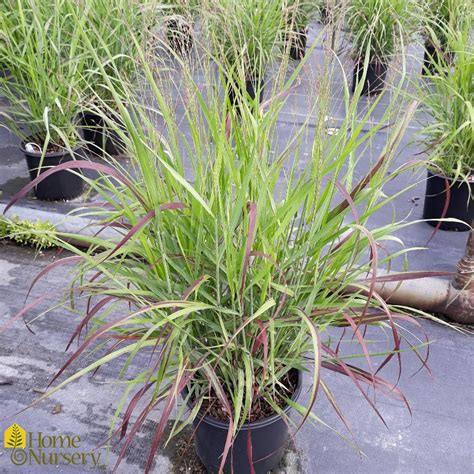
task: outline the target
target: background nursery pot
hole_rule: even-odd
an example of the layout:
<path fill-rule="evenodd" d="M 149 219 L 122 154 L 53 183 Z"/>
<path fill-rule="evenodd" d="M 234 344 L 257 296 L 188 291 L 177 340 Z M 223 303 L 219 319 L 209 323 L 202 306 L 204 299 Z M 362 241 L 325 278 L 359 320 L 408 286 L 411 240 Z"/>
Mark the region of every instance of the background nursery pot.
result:
<path fill-rule="evenodd" d="M 361 94 L 364 95 L 371 95 L 380 93 L 384 87 L 388 68 L 388 64 L 380 61 L 373 61 L 368 64 L 367 71 Z M 362 80 L 364 73 L 364 63 L 360 61 L 355 64 L 353 75 L 352 92 L 354 92 L 358 83 Z"/>
<path fill-rule="evenodd" d="M 454 60 L 454 53 L 450 51 L 447 51 L 447 47 L 442 47 L 441 50 L 435 46 L 432 42 L 427 41 L 425 44 L 424 50 L 423 67 L 422 71 L 425 75 L 427 73 L 432 74 L 437 71 L 436 65 L 440 65 L 444 63 L 449 66 Z"/>
<path fill-rule="evenodd" d="M 122 155 L 125 150 L 125 144 L 118 134 L 114 131 L 109 129 L 105 123 L 102 117 L 96 114 L 86 112 L 82 114 L 81 125 L 81 129 L 89 151 L 97 155 L 102 155 L 105 153 L 112 156 Z"/>
<path fill-rule="evenodd" d="M 466 222 L 471 222 L 474 217 L 474 203 L 471 196 L 474 194 L 474 181 L 467 182 L 465 181 L 457 181 L 453 183 L 452 179 L 432 172 L 428 170 L 428 176 L 426 188 L 425 199 L 423 214 L 424 219 L 456 218 Z M 446 230 L 469 231 L 469 226 L 454 222 L 441 222 L 440 228 Z M 449 184 L 450 190 L 450 198 L 448 207 L 444 217 L 443 212 L 446 202 L 447 195 L 446 188 Z M 438 221 L 429 221 L 430 226 L 438 226 Z"/>
<path fill-rule="evenodd" d="M 241 90 L 241 85 L 233 82 L 228 81 L 226 84 L 226 91 L 230 102 L 233 107 L 240 113 L 240 101 L 245 98 L 246 94 L 253 102 L 256 98 L 258 92 L 258 100 L 260 104 L 263 98 L 264 88 L 264 81 L 260 79 L 247 79 L 245 82 L 245 92 Z M 244 96 L 241 98 L 240 96 Z"/>
<path fill-rule="evenodd" d="M 305 28 L 299 31 L 295 32 L 291 34 L 287 34 L 287 39 L 290 43 L 289 55 L 291 59 L 296 60 L 300 60 L 304 58 L 306 52 L 307 42 L 308 28 Z"/>
<path fill-rule="evenodd" d="M 83 193 L 83 179 L 78 174 L 80 171 L 71 172 L 67 170 L 63 170 L 55 173 L 40 182 L 34 189 L 35 195 L 38 199 L 50 201 L 57 200 L 69 200 L 77 197 Z M 83 151 L 81 147 L 76 148 L 71 152 L 64 150 L 46 154 L 41 162 L 42 153 L 38 152 L 31 152 L 26 150 L 25 146 L 25 142 L 21 142 L 20 148 L 25 155 L 31 180 L 37 178 L 37 171 L 41 163 L 42 167 L 40 174 L 46 171 L 50 168 L 66 162 L 74 160 L 74 155 L 80 157 Z"/>
<path fill-rule="evenodd" d="M 433 73 L 435 69 L 435 65 L 432 63 L 439 63 L 439 57 L 437 49 L 434 44 L 430 42 L 426 42 L 424 49 L 423 66 L 422 71 L 424 74 L 428 74 Z"/>
<path fill-rule="evenodd" d="M 288 426 L 281 416 L 275 415 L 249 423 L 245 423 L 237 435 L 227 459 L 224 472 L 231 472 L 231 463 L 235 474 L 248 474 L 252 472 L 249 463 L 249 458 L 247 449 L 249 432 L 251 437 L 253 466 L 255 474 L 265 474 L 269 471 L 278 467 L 287 446 L 288 438 Z M 228 423 L 222 421 L 208 415 L 204 415 L 200 413 L 194 421 L 196 451 L 200 459 L 208 471 L 212 473 L 217 473 L 219 468 L 229 427 Z M 294 370 L 297 377 L 296 387 L 291 400 L 296 401 L 300 395 L 302 384 L 303 372 Z M 285 406 L 284 413 L 289 414 L 290 406 Z M 184 394 L 188 393 L 186 388 Z"/>
<path fill-rule="evenodd" d="M 323 5 L 321 5 L 319 11 L 319 15 L 320 23 L 324 25 L 325 25 L 329 24 L 331 15 L 331 13 L 327 6 Z"/>

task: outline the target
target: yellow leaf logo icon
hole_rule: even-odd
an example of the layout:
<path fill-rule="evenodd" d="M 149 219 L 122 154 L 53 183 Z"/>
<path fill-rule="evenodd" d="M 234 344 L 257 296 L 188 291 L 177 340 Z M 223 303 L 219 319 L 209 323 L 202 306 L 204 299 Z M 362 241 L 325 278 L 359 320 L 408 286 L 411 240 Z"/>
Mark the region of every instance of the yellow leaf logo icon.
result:
<path fill-rule="evenodd" d="M 9 427 L 5 430 L 4 435 L 4 447 L 11 449 L 26 448 L 26 431 L 22 427 L 15 423 Z"/>

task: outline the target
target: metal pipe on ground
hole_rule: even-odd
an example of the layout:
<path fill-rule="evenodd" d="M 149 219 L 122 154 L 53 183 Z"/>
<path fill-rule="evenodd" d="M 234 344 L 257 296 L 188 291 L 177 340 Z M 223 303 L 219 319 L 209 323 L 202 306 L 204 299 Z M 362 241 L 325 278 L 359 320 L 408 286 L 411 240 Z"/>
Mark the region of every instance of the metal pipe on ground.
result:
<path fill-rule="evenodd" d="M 464 256 L 457 265 L 457 271 L 452 281 L 431 277 L 395 282 L 376 283 L 375 291 L 388 303 L 410 307 L 430 313 L 437 313 L 442 314 L 455 322 L 463 324 L 474 324 L 474 220 L 471 226 Z M 360 291 L 360 287 L 348 287 L 348 291 Z"/>

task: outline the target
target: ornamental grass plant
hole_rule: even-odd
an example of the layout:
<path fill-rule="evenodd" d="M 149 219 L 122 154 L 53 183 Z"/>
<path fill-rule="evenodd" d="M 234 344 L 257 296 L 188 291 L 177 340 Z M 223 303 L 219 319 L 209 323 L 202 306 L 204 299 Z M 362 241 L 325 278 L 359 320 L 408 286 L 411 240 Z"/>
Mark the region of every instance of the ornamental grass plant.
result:
<path fill-rule="evenodd" d="M 335 21 L 340 21 L 341 17 L 343 17 L 345 13 L 347 5 L 350 0 L 317 0 L 317 9 L 319 21 L 323 24 L 328 24 Z"/>
<path fill-rule="evenodd" d="M 299 60 L 303 58 L 306 52 L 307 38 L 310 22 L 315 16 L 318 10 L 318 2 L 314 0 L 288 0 L 284 2 L 284 12 L 283 10 L 284 19 L 282 41 L 285 46 L 285 53 L 289 53 L 290 59 Z"/>
<path fill-rule="evenodd" d="M 0 12 L 0 29 L 1 33 L 0 50 L 0 63 L 9 72 L 0 76 L 0 94 L 8 100 L 9 104 L 5 112 L 0 112 L 8 128 L 25 141 L 29 141 L 36 151 L 52 151 L 65 147 L 72 150 L 80 138 L 76 130 L 77 115 L 80 104 L 81 92 L 85 85 L 83 76 L 85 60 L 81 50 L 79 40 L 85 19 L 79 17 L 76 4 L 67 0 L 4 0 L 5 7 Z"/>
<path fill-rule="evenodd" d="M 199 12 L 201 0 L 163 0 L 160 6 L 163 10 L 166 16 L 173 16 L 177 15 L 187 19 L 191 19 L 195 17 Z"/>
<path fill-rule="evenodd" d="M 318 8 L 320 3 L 319 0 L 286 0 L 284 5 L 285 9 L 285 13 L 288 19 L 287 23 L 291 30 L 298 32 L 307 28 L 310 22 L 318 12 Z"/>
<path fill-rule="evenodd" d="M 326 380 L 327 371 L 349 378 L 381 420 L 374 393 L 378 391 L 408 403 L 395 382 L 384 381 L 379 372 L 389 364 L 401 364 L 403 351 L 414 351 L 425 367 L 424 343 L 408 326 L 417 324 L 408 308 L 390 305 L 375 292 L 375 283 L 422 277 L 422 273 L 381 274 L 380 269 L 390 270 L 392 258 L 406 254 L 404 249 L 389 255 L 379 251 L 384 242 L 397 240 L 392 234 L 407 223 L 374 226 L 372 216 L 396 197 L 384 194 L 384 185 L 412 165 L 387 172 L 417 104 L 410 104 L 404 114 L 398 114 L 402 93 L 395 90 L 383 117 L 376 123 L 370 122 L 379 98 L 362 114 L 357 109 L 358 96 L 350 97 L 348 85 L 344 85 L 345 116 L 336 134 L 326 132 L 325 118 L 330 111 L 331 60 L 319 78 L 312 110 L 315 114 L 314 135 L 307 149 L 303 145 L 307 122 L 298 127 L 284 146 L 276 147 L 279 114 L 305 63 L 304 59 L 291 73 L 284 68 L 261 109 L 242 107 L 238 117 L 222 94 L 219 76 L 227 77 L 232 68 L 257 73 L 269 59 L 277 30 L 276 14 L 267 1 L 264 14 L 271 17 L 271 32 L 254 23 L 254 10 L 246 12 L 254 29 L 243 51 L 235 10 L 227 10 L 226 21 L 234 35 L 220 48 L 217 76 L 207 55 L 201 61 L 205 75 L 204 84 L 196 82 L 191 67 L 179 67 L 180 81 L 187 94 L 169 95 L 158 84 L 174 80 L 168 69 L 148 60 L 138 38 L 132 37 L 139 53 L 140 89 L 125 80 L 117 89 L 85 29 L 81 39 L 103 76 L 125 128 L 130 169 L 111 159 L 108 164 L 83 161 L 62 164 L 42 175 L 11 199 L 10 208 L 44 177 L 59 170 L 92 169 L 101 174 L 96 181 L 83 177 L 104 202 L 82 209 L 83 216 L 96 216 L 106 229 L 116 229 L 117 243 L 101 235 L 79 237 L 87 251 L 68 243 L 68 234 L 56 234 L 55 243 L 73 254 L 44 267 L 33 283 L 61 265 L 74 264 L 68 296 L 60 305 L 72 304 L 80 319 L 69 340 L 69 348 L 77 340 L 78 346 L 50 383 L 55 384 L 42 399 L 120 357 L 121 370 L 117 378 L 124 386 L 124 397 L 117 403 L 110 433 L 109 443 L 121 442 L 116 469 L 143 423 L 154 412 L 158 417 L 145 470 L 149 473 L 165 427 L 184 389 L 184 401 L 174 414 L 170 439 L 199 417 L 200 409 L 216 405 L 229 426 L 221 460 L 221 473 L 242 425 L 258 416 L 258 406 L 277 414 L 295 428 L 306 422 L 326 424 L 317 414 L 316 398 L 326 396 L 343 422 L 348 423 Z M 391 124 L 385 146 L 363 177 L 358 175 L 355 166 L 387 123 Z M 287 374 L 296 369 L 308 373 L 309 401 L 303 404 L 293 401 Z M 360 350 L 349 355 L 340 347 L 347 333 Z M 283 409 L 289 404 L 302 417 L 296 425 Z M 377 331 L 388 344 L 383 351 L 371 344 Z M 232 76 L 238 87 L 245 87 L 246 73 Z M 141 352 L 148 357 L 148 366 L 133 364 Z M 204 22 L 214 22 L 225 11 L 211 12 Z M 45 299 L 39 298 L 28 305 L 29 311 Z M 126 90 L 125 107 L 121 90 Z M 256 52 L 258 41 L 264 46 Z"/>
<path fill-rule="evenodd" d="M 454 54 L 453 60 L 443 57 L 433 63 L 433 72 L 427 76 L 427 83 L 422 85 L 423 105 L 428 114 L 427 120 L 424 122 L 421 139 L 426 145 L 433 171 L 444 175 L 455 180 L 471 180 L 474 170 L 474 50 L 470 37 L 470 30 L 466 27 L 463 31 L 446 30 L 443 35 L 447 40 L 450 49 Z"/>
<path fill-rule="evenodd" d="M 161 12 L 160 8 L 147 0 L 92 0 L 80 4 L 80 15 L 85 18 L 84 29 L 96 52 L 98 60 L 93 60 L 87 50 L 82 52 L 87 59 L 84 70 L 85 86 L 82 91 L 80 116 L 82 136 L 90 152 L 101 157 L 105 154 L 116 156 L 124 154 L 123 139 L 124 129 L 120 126 L 120 134 L 112 132 L 109 126 L 112 121 L 121 124 L 120 118 L 114 105 L 119 93 L 122 97 L 122 101 L 126 101 L 125 91 L 120 92 L 123 83 L 136 83 L 137 73 L 136 69 L 137 47 L 134 41 L 130 41 L 130 35 L 136 38 L 139 46 L 145 49 L 152 36 L 151 32 Z M 108 85 L 105 76 L 114 82 L 114 94 Z M 96 64 L 100 64 L 104 67 L 100 68 Z M 102 114 L 106 110 L 107 114 Z"/>
<path fill-rule="evenodd" d="M 123 81 L 133 82 L 136 75 L 135 63 L 137 55 L 137 47 L 134 41 L 130 41 L 129 36 L 133 35 L 141 47 L 145 47 L 148 31 L 152 26 L 159 12 L 146 0 L 89 0 L 80 4 L 79 14 L 85 18 L 84 28 L 95 49 L 100 62 L 103 66 L 103 70 L 109 79 L 114 81 L 114 91 L 116 95 L 119 91 Z M 114 103 L 114 96 L 107 84 L 101 70 L 97 67 L 97 63 L 85 50 L 84 55 L 87 59 L 86 69 L 84 73 L 87 77 L 83 100 L 85 108 L 91 105 L 96 107 L 106 103 L 110 106 Z"/>
<path fill-rule="evenodd" d="M 416 3 L 412 0 L 352 0 L 348 2 L 347 15 L 347 24 L 352 36 L 355 59 L 363 62 L 368 55 L 369 62 L 388 62 L 394 54 L 402 50 L 406 42 L 416 27 Z"/>
<path fill-rule="evenodd" d="M 256 89 L 260 89 L 264 80 L 267 66 L 275 56 L 275 48 L 281 43 L 280 34 L 283 28 L 284 18 L 283 3 L 279 0 L 206 0 L 202 2 L 203 13 L 203 23 L 206 37 L 211 45 L 211 54 L 221 66 L 223 77 L 228 81 L 232 81 L 235 89 L 236 83 L 243 85 L 247 81 L 253 82 Z"/>
<path fill-rule="evenodd" d="M 472 26 L 472 2 L 469 0 L 426 0 L 423 7 L 423 17 L 421 23 L 423 27 L 424 33 L 427 37 L 429 42 L 440 48 L 446 48 L 451 31 L 460 32 Z"/>
<path fill-rule="evenodd" d="M 166 35 L 169 47 L 174 51 L 182 55 L 187 54 L 191 51 L 193 45 L 194 27 L 197 17 L 200 12 L 200 0 L 165 0 L 159 4 L 161 20 L 157 21 L 155 26 L 162 27 Z M 162 29 L 153 28 L 154 33 Z"/>

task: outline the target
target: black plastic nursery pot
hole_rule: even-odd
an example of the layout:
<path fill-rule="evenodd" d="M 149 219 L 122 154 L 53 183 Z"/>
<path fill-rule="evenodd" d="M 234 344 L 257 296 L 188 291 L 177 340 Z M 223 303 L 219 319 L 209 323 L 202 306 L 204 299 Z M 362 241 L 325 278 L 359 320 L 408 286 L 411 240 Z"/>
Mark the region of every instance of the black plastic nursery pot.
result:
<path fill-rule="evenodd" d="M 329 24 L 331 15 L 330 9 L 325 6 L 320 6 L 319 13 L 320 23 L 324 25 L 325 25 Z"/>
<path fill-rule="evenodd" d="M 126 148 L 124 143 L 120 136 L 114 131 L 109 129 L 101 116 L 90 112 L 84 112 L 82 115 L 80 127 L 82 131 L 84 140 L 87 142 L 87 147 L 91 153 L 101 156 L 105 154 L 116 156 L 124 154 Z"/>
<path fill-rule="evenodd" d="M 437 48 L 430 42 L 426 42 L 424 49 L 423 66 L 422 70 L 423 74 L 432 74 L 435 70 L 435 64 L 439 62 L 439 54 Z"/>
<path fill-rule="evenodd" d="M 368 64 L 367 72 L 362 90 L 362 95 L 374 95 L 379 93 L 384 89 L 386 77 L 388 69 L 388 64 L 381 61 L 375 61 Z M 352 92 L 354 92 L 358 83 L 362 80 L 364 73 L 364 61 L 358 61 L 354 67 L 352 88 Z"/>
<path fill-rule="evenodd" d="M 34 189 L 35 196 L 40 200 L 51 201 L 68 200 L 73 199 L 81 195 L 84 189 L 84 182 L 80 175 L 80 170 L 68 171 L 70 170 L 62 170 L 52 174 L 39 183 Z M 66 150 L 57 152 L 47 153 L 41 162 L 42 152 L 31 152 L 26 150 L 25 145 L 26 141 L 21 144 L 20 148 L 25 155 L 31 180 L 35 179 L 38 175 L 38 169 L 41 163 L 41 169 L 40 174 L 57 165 L 74 160 L 81 157 L 83 150 L 80 146 L 71 152 Z"/>
<path fill-rule="evenodd" d="M 423 214 L 424 219 L 456 218 L 465 222 L 470 223 L 474 218 L 474 186 L 474 180 L 469 182 L 463 181 L 454 181 L 448 177 L 434 173 L 428 170 L 428 177 L 427 181 Z M 454 222 L 442 222 L 439 229 L 450 231 L 468 231 L 469 227 L 463 224 Z M 446 212 L 442 215 L 447 202 L 447 187 L 449 187 L 449 201 Z M 435 227 L 440 223 L 437 221 L 428 221 L 430 225 Z"/>
<path fill-rule="evenodd" d="M 264 88 L 264 81 L 260 79 L 249 79 L 245 81 L 245 93 L 240 90 L 240 85 L 228 81 L 226 85 L 226 92 L 229 98 L 231 104 L 236 111 L 240 114 L 240 110 L 241 100 L 244 99 L 245 101 L 245 94 L 254 102 L 258 93 L 258 102 L 261 103 L 263 98 Z"/>
<path fill-rule="evenodd" d="M 302 60 L 305 56 L 306 52 L 307 42 L 308 28 L 305 28 L 297 32 L 293 32 L 292 34 L 288 34 L 287 37 L 288 41 L 290 42 L 289 55 L 292 60 Z"/>
<path fill-rule="evenodd" d="M 425 42 L 424 51 L 423 66 L 422 70 L 423 74 L 431 74 L 435 73 L 437 69 L 436 65 L 444 62 L 448 65 L 452 64 L 454 57 L 454 53 L 450 51 L 447 51 L 447 47 L 438 48 L 430 41 Z"/>
<path fill-rule="evenodd" d="M 185 22 L 173 18 L 166 21 L 166 34 L 168 43 L 172 50 L 178 54 L 183 55 L 189 54 L 192 49 L 194 42 L 191 26 Z"/>
<path fill-rule="evenodd" d="M 244 424 L 235 439 L 227 458 L 224 471 L 227 473 L 250 474 L 252 470 L 250 465 L 248 448 L 249 436 L 251 441 L 251 456 L 254 472 L 258 474 L 265 474 L 269 471 L 277 468 L 283 456 L 288 443 L 288 426 L 281 416 L 275 414 L 267 418 Z M 208 471 L 212 473 L 217 473 L 220 465 L 228 432 L 229 424 L 208 415 L 199 415 L 194 421 L 196 453 Z M 295 391 L 292 397 L 293 402 L 297 400 L 301 392 L 303 373 L 295 370 L 298 379 Z M 283 411 L 287 414 L 291 411 L 288 405 Z"/>

